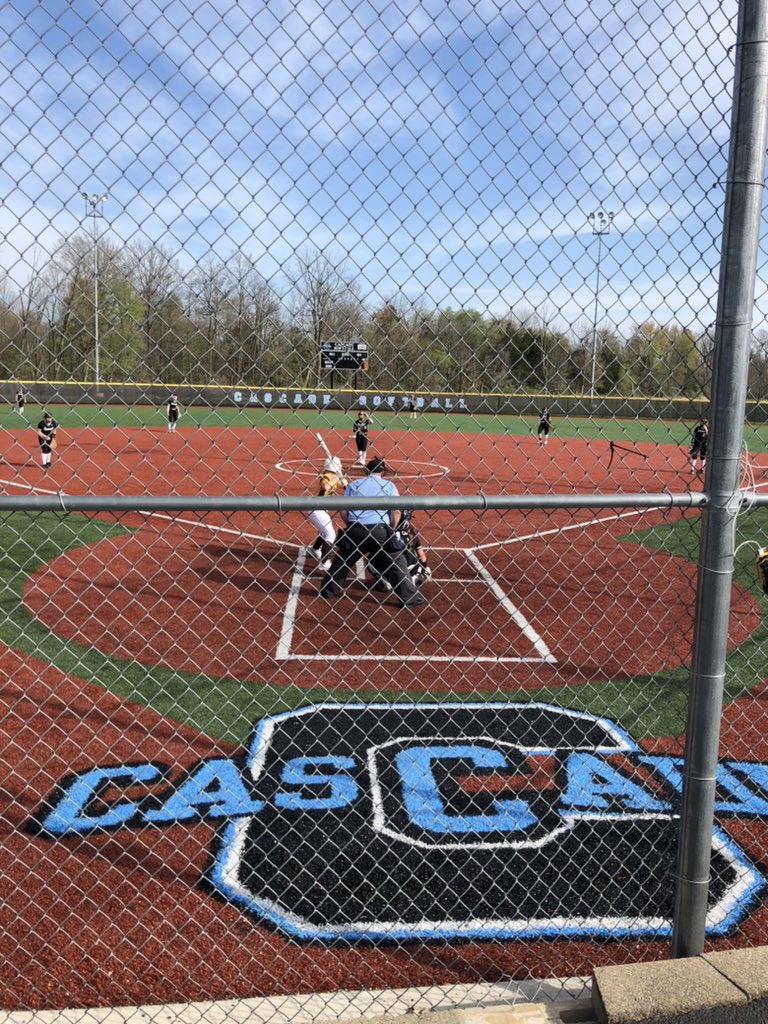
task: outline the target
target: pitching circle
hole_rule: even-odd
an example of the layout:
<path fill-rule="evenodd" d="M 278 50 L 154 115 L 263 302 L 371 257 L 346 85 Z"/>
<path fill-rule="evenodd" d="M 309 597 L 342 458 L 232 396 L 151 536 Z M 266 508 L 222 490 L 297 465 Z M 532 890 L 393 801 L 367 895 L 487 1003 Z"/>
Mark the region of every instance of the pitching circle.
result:
<path fill-rule="evenodd" d="M 386 462 L 390 474 L 400 480 L 435 478 L 447 476 L 449 471 L 447 466 L 432 462 L 415 460 L 394 460 L 387 457 Z M 314 478 L 318 476 L 322 460 L 317 461 L 311 461 L 307 459 L 292 459 L 281 461 L 275 464 L 275 469 L 295 476 Z M 362 475 L 360 465 L 344 465 L 344 473 L 352 479 Z"/>

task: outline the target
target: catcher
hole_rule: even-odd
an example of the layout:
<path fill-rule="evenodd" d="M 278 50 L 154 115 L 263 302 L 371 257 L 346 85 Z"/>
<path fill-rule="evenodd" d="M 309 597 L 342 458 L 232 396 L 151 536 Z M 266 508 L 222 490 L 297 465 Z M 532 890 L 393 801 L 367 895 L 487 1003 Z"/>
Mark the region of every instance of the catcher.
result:
<path fill-rule="evenodd" d="M 432 573 L 429 567 L 426 552 L 414 527 L 412 509 L 402 511 L 396 532 L 404 545 L 403 550 L 409 574 L 414 583 L 418 586 L 432 578 Z M 369 562 L 368 570 L 375 579 L 371 589 L 383 592 L 391 591 L 391 585 L 382 577 L 377 575 Z"/>
<path fill-rule="evenodd" d="M 320 563 L 320 567 L 326 571 L 331 567 L 331 556 L 337 535 L 330 515 L 327 510 L 319 509 L 308 512 L 308 519 L 317 531 L 317 537 L 313 544 L 308 550 Z M 336 458 L 330 458 L 325 460 L 322 471 L 318 479 L 316 492 L 319 497 L 325 497 L 336 494 L 340 487 L 347 486 L 340 460 Z"/>
<path fill-rule="evenodd" d="M 398 531 L 402 536 L 405 543 L 404 552 L 410 575 L 417 587 L 431 578 L 432 574 L 428 564 L 427 556 L 413 523 L 413 513 L 411 509 L 402 511 L 400 523 L 398 525 Z"/>

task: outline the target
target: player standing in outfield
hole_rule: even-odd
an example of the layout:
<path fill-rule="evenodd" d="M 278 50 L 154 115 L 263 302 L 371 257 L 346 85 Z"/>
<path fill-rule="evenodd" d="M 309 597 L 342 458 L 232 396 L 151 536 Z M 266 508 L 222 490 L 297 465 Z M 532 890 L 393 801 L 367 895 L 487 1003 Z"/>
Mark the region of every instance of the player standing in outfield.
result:
<path fill-rule="evenodd" d="M 37 432 L 38 442 L 41 453 L 41 462 L 43 470 L 47 472 L 51 463 L 52 451 L 56 446 L 56 438 L 57 424 L 50 414 L 45 412 L 42 419 L 37 426 Z"/>
<path fill-rule="evenodd" d="M 321 563 L 321 568 L 327 571 L 331 565 L 330 557 L 336 540 L 336 532 L 329 511 L 322 509 L 310 511 L 307 518 L 317 531 L 317 538 L 308 551 Z M 324 462 L 322 471 L 317 482 L 317 496 L 322 497 L 327 497 L 336 493 L 340 487 L 346 483 L 342 470 L 341 461 L 337 458 L 329 458 Z"/>
<path fill-rule="evenodd" d="M 702 417 L 693 429 L 691 436 L 691 443 L 689 451 L 691 466 L 691 472 L 697 472 L 696 462 L 699 458 L 701 471 L 705 469 L 708 443 L 708 429 L 707 420 Z"/>
<path fill-rule="evenodd" d="M 407 404 L 409 414 L 409 418 L 413 419 L 417 418 L 417 410 L 415 397 L 410 397 Z"/>
<path fill-rule="evenodd" d="M 368 430 L 372 419 L 361 409 L 353 423 L 353 434 L 358 454 L 357 461 L 357 465 L 364 466 L 366 461 L 366 453 L 368 445 Z"/>
<path fill-rule="evenodd" d="M 166 413 L 168 424 L 167 428 L 168 432 L 175 432 L 181 409 L 176 395 L 174 394 L 170 396 L 170 397 L 166 407 Z"/>
<path fill-rule="evenodd" d="M 540 412 L 537 433 L 537 439 L 539 444 L 547 444 L 550 431 L 552 430 L 551 419 L 548 409 L 545 408 Z"/>
<path fill-rule="evenodd" d="M 23 388 L 20 386 L 15 396 L 16 410 L 19 415 L 24 416 L 26 396 Z"/>

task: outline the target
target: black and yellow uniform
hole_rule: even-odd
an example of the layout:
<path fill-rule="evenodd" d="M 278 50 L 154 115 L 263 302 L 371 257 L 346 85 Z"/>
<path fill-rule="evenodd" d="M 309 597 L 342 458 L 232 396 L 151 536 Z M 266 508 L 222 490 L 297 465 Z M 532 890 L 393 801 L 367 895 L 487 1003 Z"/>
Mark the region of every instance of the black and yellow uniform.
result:
<path fill-rule="evenodd" d="M 57 423 L 47 412 L 37 426 L 37 432 L 38 442 L 41 453 L 41 460 L 43 469 L 47 471 L 51 461 L 51 454 L 55 443 L 55 439 L 57 428 Z"/>
<path fill-rule="evenodd" d="M 700 458 L 701 469 L 704 469 L 706 462 L 708 443 L 708 426 L 706 420 L 702 418 L 693 429 L 691 437 L 691 445 L 689 451 L 691 463 L 691 470 L 695 472 L 697 458 Z"/>
<path fill-rule="evenodd" d="M 365 455 L 368 445 L 368 430 L 371 421 L 365 412 L 360 411 L 353 424 L 353 430 L 355 442 L 358 454 L 358 465 L 365 465 Z"/>
<path fill-rule="evenodd" d="M 537 438 L 540 443 L 546 443 L 551 429 L 551 418 L 547 409 L 543 409 L 540 413 L 537 432 Z"/>
<path fill-rule="evenodd" d="M 431 571 L 428 566 L 426 553 L 421 543 L 419 536 L 414 528 L 411 510 L 403 510 L 397 531 L 401 536 L 405 545 L 404 552 L 410 575 L 414 582 L 418 585 L 431 578 Z"/>
<path fill-rule="evenodd" d="M 166 411 L 168 423 L 168 432 L 175 432 L 177 423 L 180 413 L 180 406 L 176 396 L 172 395 L 168 401 Z"/>
<path fill-rule="evenodd" d="M 309 551 L 327 569 L 330 565 L 330 558 L 336 538 L 336 533 L 331 516 L 327 510 L 321 509 L 311 510 L 307 517 L 317 532 L 317 536 Z M 325 498 L 336 493 L 342 485 L 342 478 L 335 470 L 325 468 L 317 480 L 316 495 Z"/>
<path fill-rule="evenodd" d="M 324 497 L 336 493 L 341 486 L 341 481 L 338 475 L 334 472 L 329 470 L 324 470 L 320 475 L 318 479 L 317 492 L 317 496 Z"/>

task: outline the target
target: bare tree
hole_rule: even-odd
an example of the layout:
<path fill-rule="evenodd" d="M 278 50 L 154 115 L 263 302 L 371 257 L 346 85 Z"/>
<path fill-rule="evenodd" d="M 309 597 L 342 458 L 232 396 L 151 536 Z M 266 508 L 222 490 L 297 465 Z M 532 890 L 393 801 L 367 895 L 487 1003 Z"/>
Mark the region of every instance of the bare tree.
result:
<path fill-rule="evenodd" d="M 275 382 L 287 353 L 286 348 L 287 342 L 282 326 L 280 298 L 273 288 L 265 281 L 250 258 L 236 251 L 226 263 L 229 282 L 224 312 L 224 329 L 229 355 L 228 366 L 231 384 L 238 384 L 255 377 L 261 383 Z"/>
<path fill-rule="evenodd" d="M 331 340 L 351 341 L 360 336 L 365 320 L 365 310 L 356 284 L 349 278 L 343 261 L 338 263 L 323 253 L 307 251 L 298 254 L 287 274 L 291 290 L 291 313 L 299 329 L 307 379 L 314 375 L 318 386 L 322 380 L 321 354 L 323 342 Z"/>
<path fill-rule="evenodd" d="M 140 308 L 140 328 L 143 340 L 141 359 L 145 366 L 147 376 L 151 379 L 168 379 L 169 368 L 175 368 L 178 361 L 178 350 L 185 343 L 188 332 L 182 316 L 180 295 L 181 275 L 171 252 L 161 246 L 136 244 L 129 249 L 130 267 L 129 271 Z M 172 371 L 170 380 L 178 375 Z"/>

